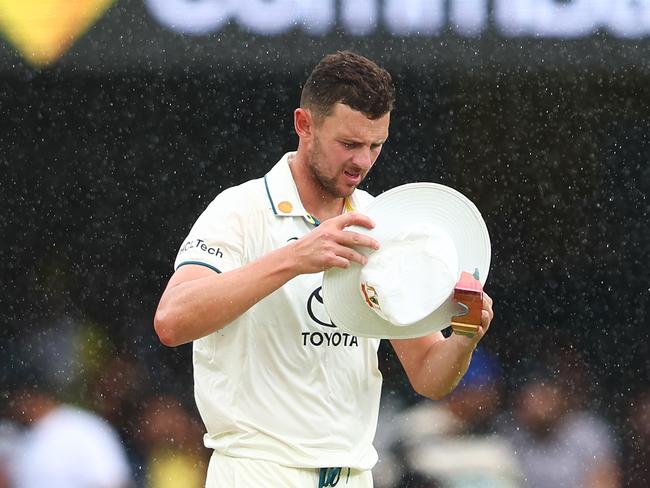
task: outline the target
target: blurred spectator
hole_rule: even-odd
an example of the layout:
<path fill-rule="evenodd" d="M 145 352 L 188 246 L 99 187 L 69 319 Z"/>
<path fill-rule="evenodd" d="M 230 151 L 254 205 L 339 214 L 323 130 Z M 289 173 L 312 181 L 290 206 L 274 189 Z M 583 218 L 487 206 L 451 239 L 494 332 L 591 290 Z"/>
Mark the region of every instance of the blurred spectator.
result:
<path fill-rule="evenodd" d="M 25 334 L 16 351 L 9 381 L 11 388 L 7 397 L 7 412 L 12 419 L 26 427 L 12 450 L 10 473 L 13 488 L 122 488 L 132 486 L 130 469 L 125 452 L 117 432 L 105 419 L 90 411 L 72 405 L 71 399 L 78 396 L 78 385 L 83 382 L 89 362 L 81 353 L 80 331 L 85 329 L 79 320 L 67 317 L 53 322 L 44 327 L 32 324 L 29 334 Z"/>
<path fill-rule="evenodd" d="M 28 425 L 25 433 L 17 444 L 11 470 L 14 485 L 18 488 L 119 488 L 131 486 L 130 469 L 118 435 L 108 423 L 93 413 L 58 402 L 55 394 L 41 383 L 33 384 L 17 389 L 12 403 L 16 419 Z"/>
<path fill-rule="evenodd" d="M 115 425 L 122 425 L 125 421 L 125 410 L 130 410 L 139 402 L 138 397 L 142 389 L 143 373 L 138 365 L 132 359 L 119 355 L 107 360 L 93 380 L 90 386 L 90 402 L 92 409 Z"/>
<path fill-rule="evenodd" d="M 515 406 L 512 418 L 503 423 L 503 432 L 514 445 L 526 479 L 526 486 L 533 488 L 577 487 L 584 488 L 616 488 L 621 486 L 620 475 L 613 430 L 596 412 L 585 407 L 587 397 L 583 382 L 587 369 L 575 354 L 563 354 L 545 362 L 532 364 L 528 369 L 523 384 L 515 395 Z"/>
<path fill-rule="evenodd" d="M 12 453 L 14 452 L 19 436 L 19 429 L 17 425 L 7 419 L 0 418 L 0 488 L 10 488 L 10 464 Z"/>
<path fill-rule="evenodd" d="M 646 488 L 650 486 L 650 388 L 637 395 L 635 400 L 630 403 L 628 415 L 629 421 L 625 437 L 626 441 L 625 472 L 625 486 L 628 488 Z"/>
<path fill-rule="evenodd" d="M 495 434 L 494 422 L 500 410 L 501 394 L 501 369 L 497 359 L 479 347 L 475 352 L 468 372 L 452 394 L 438 402 L 424 400 L 400 413 L 395 419 L 395 441 L 390 452 L 380 452 L 380 457 L 390 462 L 380 462 L 375 471 L 376 488 L 405 486 L 427 488 L 437 487 L 446 488 L 492 487 L 513 488 L 521 486 L 521 477 L 513 449 L 506 440 Z M 401 471 L 401 480 L 387 472 Z"/>
<path fill-rule="evenodd" d="M 146 477 L 145 486 L 149 488 L 199 488 L 204 486 L 209 454 L 202 444 L 203 427 L 199 420 L 190 414 L 175 396 L 156 396 L 143 402 L 141 421 L 141 440 L 145 454 Z"/>
<path fill-rule="evenodd" d="M 138 418 L 143 396 L 143 390 L 153 386 L 143 382 L 144 376 L 141 365 L 123 353 L 107 359 L 89 381 L 87 405 L 94 411 L 110 422 L 117 431 L 121 438 L 134 474 L 134 478 L 137 486 L 142 486 L 144 482 L 144 455 L 135 441 L 137 431 L 141 428 Z"/>

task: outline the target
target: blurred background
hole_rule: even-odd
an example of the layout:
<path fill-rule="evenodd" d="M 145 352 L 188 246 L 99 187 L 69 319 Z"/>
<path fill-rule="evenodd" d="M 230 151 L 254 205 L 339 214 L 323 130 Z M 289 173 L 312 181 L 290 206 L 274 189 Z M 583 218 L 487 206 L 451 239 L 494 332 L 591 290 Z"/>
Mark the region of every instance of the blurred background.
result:
<path fill-rule="evenodd" d="M 437 403 L 415 397 L 387 342 L 380 350 L 385 386 L 377 443 L 381 458 L 374 475 L 377 487 L 486 486 L 649 486 L 650 404 L 648 333 L 650 231 L 648 227 L 650 178 L 650 2 L 646 0 L 111 0 L 0 0 L 0 321 L 0 486 L 32 486 L 19 466 L 21 440 L 36 428 L 21 416 L 50 404 L 82 407 L 87 414 L 108 420 L 107 446 L 115 451 L 115 486 L 200 486 L 208 453 L 201 446 L 202 427 L 193 403 L 190 344 L 171 349 L 160 346 L 152 327 L 153 311 L 170 275 L 176 251 L 199 213 L 222 189 L 262 175 L 286 152 L 296 147 L 291 111 L 298 106 L 301 86 L 314 65 L 328 52 L 351 48 L 391 70 L 398 90 L 389 142 L 363 187 L 375 195 L 405 182 L 434 181 L 456 188 L 474 201 L 486 221 L 492 241 L 492 266 L 485 290 L 494 298 L 496 316 L 473 371 L 454 397 Z M 585 457 L 569 466 L 563 460 L 579 452 Z M 504 467 L 486 480 L 487 465 Z M 488 396 L 461 397 L 475 390 Z"/>

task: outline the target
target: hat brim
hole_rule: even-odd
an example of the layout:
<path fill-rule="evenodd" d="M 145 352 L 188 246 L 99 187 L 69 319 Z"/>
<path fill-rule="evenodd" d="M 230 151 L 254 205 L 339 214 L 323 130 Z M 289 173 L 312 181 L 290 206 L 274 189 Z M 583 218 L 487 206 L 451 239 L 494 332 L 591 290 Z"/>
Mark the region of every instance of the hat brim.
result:
<path fill-rule="evenodd" d="M 403 229 L 410 229 L 425 224 L 432 224 L 448 233 L 455 245 L 459 259 L 458 277 L 462 271 L 473 273 L 478 268 L 480 283 L 485 284 L 488 275 L 491 256 L 491 245 L 486 225 L 476 206 L 466 196 L 451 188 L 437 183 L 411 183 L 396 187 L 381 194 L 360 212 L 370 217 L 375 223 L 373 230 L 351 225 L 348 230 L 371 236 L 381 243 L 400 233 Z M 331 268 L 324 273 L 322 289 L 324 305 L 333 324 L 339 328 L 360 337 L 395 339 L 403 339 L 419 337 L 443 330 L 451 325 L 451 318 L 459 313 L 459 308 L 451 296 L 428 316 L 413 324 L 405 326 L 396 325 L 382 318 L 367 306 L 360 293 L 360 274 L 362 266 L 353 262 L 348 268 Z M 356 249 L 368 257 L 373 251 L 367 248 Z"/>

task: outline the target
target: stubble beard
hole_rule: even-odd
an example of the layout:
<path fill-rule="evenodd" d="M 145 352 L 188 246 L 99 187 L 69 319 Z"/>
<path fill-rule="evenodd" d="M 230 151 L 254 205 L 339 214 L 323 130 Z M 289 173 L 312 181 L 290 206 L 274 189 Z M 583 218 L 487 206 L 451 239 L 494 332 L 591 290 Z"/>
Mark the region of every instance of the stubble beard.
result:
<path fill-rule="evenodd" d="M 320 142 L 317 137 L 314 142 L 314 145 L 309 155 L 308 168 L 316 183 L 324 193 L 335 198 L 345 198 L 350 196 L 356 187 L 347 192 L 339 190 L 337 186 L 337 179 L 336 175 L 332 177 L 326 175 L 323 168 L 326 164 L 322 153 Z"/>

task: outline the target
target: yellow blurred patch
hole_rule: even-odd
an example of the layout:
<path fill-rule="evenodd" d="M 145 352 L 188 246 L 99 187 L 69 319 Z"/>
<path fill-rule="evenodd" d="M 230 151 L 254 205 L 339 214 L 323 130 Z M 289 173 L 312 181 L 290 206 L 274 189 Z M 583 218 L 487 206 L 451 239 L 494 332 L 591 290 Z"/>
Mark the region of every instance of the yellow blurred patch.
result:
<path fill-rule="evenodd" d="M 116 0 L 0 0 L 0 30 L 3 34 L 18 50 L 29 63 L 36 66 L 45 66 L 56 60 L 69 49 L 73 42 L 89 28 L 107 9 Z"/>
<path fill-rule="evenodd" d="M 157 450 L 151 455 L 147 469 L 147 482 L 146 486 L 149 488 L 201 488 L 204 486 L 205 474 L 207 467 L 203 461 L 198 455 L 183 451 L 179 449 L 175 451 L 166 451 Z"/>

